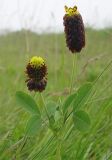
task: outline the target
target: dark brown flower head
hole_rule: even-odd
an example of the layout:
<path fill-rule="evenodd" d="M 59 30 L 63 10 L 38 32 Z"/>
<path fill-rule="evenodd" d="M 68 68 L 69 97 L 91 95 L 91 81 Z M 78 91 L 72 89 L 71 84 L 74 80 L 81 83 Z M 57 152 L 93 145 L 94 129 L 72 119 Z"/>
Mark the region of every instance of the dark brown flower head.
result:
<path fill-rule="evenodd" d="M 35 56 L 34 57 L 33 56 L 26 67 L 26 71 L 25 71 L 27 75 L 28 80 L 27 78 L 26 82 L 27 84 L 28 90 L 32 91 L 41 92 L 44 90 L 45 90 L 45 88 L 47 84 L 47 77 L 46 79 L 47 73 L 47 67 L 44 60 L 43 59 L 43 58 Z"/>
<path fill-rule="evenodd" d="M 64 24 L 65 28 L 64 28 L 66 39 L 67 46 L 72 53 L 79 52 L 80 52 L 85 45 L 85 31 L 83 22 L 82 18 L 80 14 L 77 10 L 77 7 L 76 6 L 72 8 L 67 8 L 69 7 L 65 6 L 66 13 L 64 17 L 63 16 Z"/>
<path fill-rule="evenodd" d="M 46 67 L 45 63 L 37 68 L 29 63 L 28 64 L 26 68 L 26 73 L 28 77 L 28 78 L 37 79 L 38 81 L 43 79 L 43 77 L 45 77 L 47 73 L 47 65 Z"/>
<path fill-rule="evenodd" d="M 47 80 L 48 79 L 44 78 L 40 81 L 36 81 L 35 79 L 31 79 L 27 80 L 27 86 L 29 91 L 41 92 L 45 90 L 47 84 Z"/>

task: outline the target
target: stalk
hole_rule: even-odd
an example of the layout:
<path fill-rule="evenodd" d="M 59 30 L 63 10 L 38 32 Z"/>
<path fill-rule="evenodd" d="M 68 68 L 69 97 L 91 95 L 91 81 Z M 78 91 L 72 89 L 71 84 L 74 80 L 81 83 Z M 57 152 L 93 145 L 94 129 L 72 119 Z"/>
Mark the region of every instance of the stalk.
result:
<path fill-rule="evenodd" d="M 75 54 L 73 54 L 73 60 L 72 71 L 70 85 L 70 94 L 71 94 L 73 90 L 74 80 L 75 71 L 77 70 L 77 66 L 76 68 L 77 64 L 77 55 Z M 75 77 L 76 77 L 76 76 L 75 75 Z"/>
<path fill-rule="evenodd" d="M 43 104 L 46 114 L 48 118 L 49 121 L 50 119 L 49 114 L 46 106 L 44 98 L 41 92 L 40 94 Z"/>
<path fill-rule="evenodd" d="M 56 160 L 61 160 L 61 151 L 60 153 L 61 147 L 61 140 L 58 139 L 57 144 L 56 156 Z"/>

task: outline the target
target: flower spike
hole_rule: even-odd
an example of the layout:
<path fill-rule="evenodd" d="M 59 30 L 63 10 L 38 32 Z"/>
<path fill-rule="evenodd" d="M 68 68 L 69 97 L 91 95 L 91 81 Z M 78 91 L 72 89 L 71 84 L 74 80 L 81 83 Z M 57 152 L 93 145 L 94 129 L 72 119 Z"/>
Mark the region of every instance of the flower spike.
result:
<path fill-rule="evenodd" d="M 77 6 L 75 6 L 72 8 L 70 7 L 69 9 L 66 5 L 65 7 L 65 11 L 66 13 L 63 18 L 64 22 L 63 25 L 64 23 L 64 28 L 66 40 L 67 46 L 72 53 L 80 52 L 85 45 L 85 31 L 83 22 L 82 17 L 78 11 Z"/>

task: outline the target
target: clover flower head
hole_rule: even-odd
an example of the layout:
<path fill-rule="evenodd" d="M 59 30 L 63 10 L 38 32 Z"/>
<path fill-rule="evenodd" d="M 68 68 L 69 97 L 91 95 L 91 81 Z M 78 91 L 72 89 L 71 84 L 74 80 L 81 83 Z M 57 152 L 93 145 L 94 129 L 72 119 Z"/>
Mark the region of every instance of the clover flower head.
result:
<path fill-rule="evenodd" d="M 76 53 L 80 52 L 85 45 L 85 31 L 82 17 L 80 13 L 78 12 L 77 7 L 78 6 L 74 6 L 73 8 L 70 7 L 69 9 L 66 5 L 65 8 L 66 13 L 63 18 L 64 29 L 65 33 L 66 42 L 67 46 L 72 53 Z"/>
<path fill-rule="evenodd" d="M 32 57 L 28 64 L 27 63 L 25 74 L 26 72 L 27 78 L 26 82 L 27 84 L 28 90 L 38 92 L 43 92 L 41 91 L 45 90 L 45 88 L 47 84 L 47 67 L 43 58 L 35 56 L 33 57 Z"/>

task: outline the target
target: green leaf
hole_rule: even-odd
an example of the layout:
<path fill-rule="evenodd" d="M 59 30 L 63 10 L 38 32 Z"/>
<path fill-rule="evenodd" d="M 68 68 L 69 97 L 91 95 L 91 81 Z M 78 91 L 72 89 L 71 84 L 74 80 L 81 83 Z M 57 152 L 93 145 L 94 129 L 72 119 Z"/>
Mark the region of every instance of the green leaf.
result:
<path fill-rule="evenodd" d="M 32 136 L 36 134 L 40 131 L 42 125 L 42 121 L 40 117 L 41 116 L 35 115 L 33 115 L 29 120 L 26 126 L 26 135 L 28 136 Z"/>
<path fill-rule="evenodd" d="M 46 159 L 47 160 L 55 160 L 56 158 L 56 156 L 51 156 Z"/>
<path fill-rule="evenodd" d="M 78 111 L 85 103 L 90 94 L 90 92 L 92 88 L 92 84 L 91 83 L 87 83 L 85 84 L 79 88 L 78 92 L 77 90 L 77 95 L 73 103 L 73 108 L 75 112 L 78 108 Z"/>
<path fill-rule="evenodd" d="M 55 114 L 57 105 L 54 101 L 48 101 L 46 105 L 47 111 L 48 109 L 49 116 L 51 116 Z"/>
<path fill-rule="evenodd" d="M 28 111 L 33 114 L 36 114 L 40 115 L 40 112 L 36 103 L 33 98 L 29 95 L 21 91 L 17 91 L 19 92 L 16 92 L 16 99 L 19 105 Z"/>
<path fill-rule="evenodd" d="M 66 112 L 68 108 L 76 97 L 76 93 L 74 94 L 73 94 L 67 97 L 67 98 L 64 103 L 63 108 L 63 113 L 67 113 Z"/>
<path fill-rule="evenodd" d="M 89 128 L 91 123 L 90 120 L 89 116 L 86 112 L 79 110 L 81 111 L 74 112 L 73 116 L 74 124 L 77 129 L 82 132 L 86 132 Z"/>
<path fill-rule="evenodd" d="M 55 117 L 55 121 L 59 121 L 60 120 L 62 116 L 60 111 L 59 108 L 57 108 L 55 114 L 54 119 Z"/>
<path fill-rule="evenodd" d="M 52 115 L 49 120 L 49 122 L 50 128 L 54 130 L 55 120 L 53 115 Z"/>
<path fill-rule="evenodd" d="M 62 127 L 63 123 L 63 117 L 61 112 L 59 108 L 58 107 L 55 113 L 54 120 L 55 118 L 55 128 L 58 130 Z"/>
<path fill-rule="evenodd" d="M 58 132 L 62 126 L 63 124 L 63 117 L 59 109 L 60 108 L 57 108 L 54 116 L 52 115 L 50 118 L 49 122 L 51 129 L 55 131 L 56 132 Z"/>

